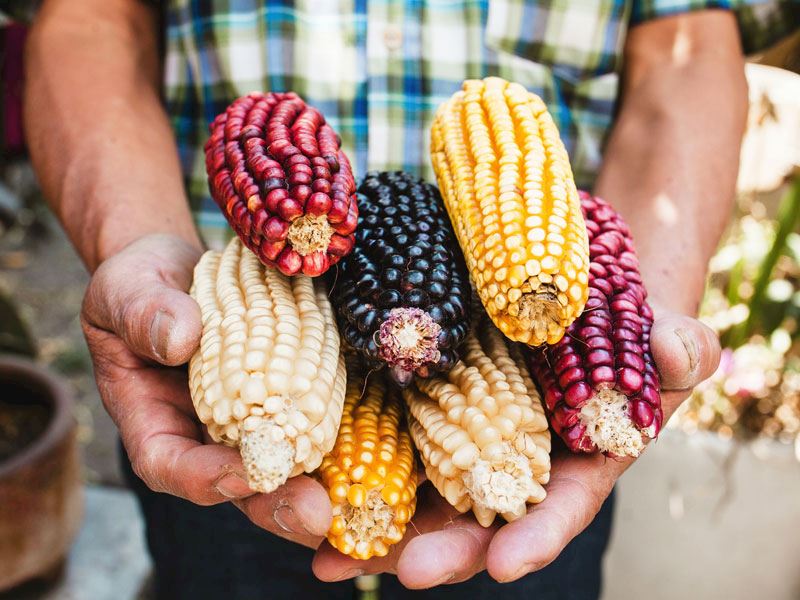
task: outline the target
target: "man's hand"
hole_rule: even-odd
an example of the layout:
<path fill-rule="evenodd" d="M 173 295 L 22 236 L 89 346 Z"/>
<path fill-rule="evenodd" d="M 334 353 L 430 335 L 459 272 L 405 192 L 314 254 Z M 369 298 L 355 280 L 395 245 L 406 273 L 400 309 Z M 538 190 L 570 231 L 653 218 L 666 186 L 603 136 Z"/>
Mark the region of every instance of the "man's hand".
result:
<path fill-rule="evenodd" d="M 600 455 L 575 455 L 556 443 L 546 500 L 530 508 L 528 514 L 515 522 L 485 529 L 469 514 L 459 515 L 428 483 L 420 488 L 417 512 L 403 542 L 384 558 L 362 561 L 343 556 L 326 543 L 319 550 L 313 565 L 315 574 L 323 580 L 341 580 L 365 573 L 394 572 L 408 588 L 425 588 L 440 584 L 464 581 L 485 568 L 494 579 L 502 582 L 511 581 L 545 566 L 554 560 L 572 539 L 588 526 L 611 491 L 617 479 L 634 460 L 610 460 Z M 652 333 L 652 348 L 662 379 L 665 421 L 685 398 L 693 387 L 713 372 L 719 360 L 719 344 L 713 332 L 695 319 L 659 312 Z"/>
<path fill-rule="evenodd" d="M 107 410 L 118 427 L 135 472 L 153 490 L 179 496 L 198 504 L 209 505 L 231 500 L 256 524 L 277 535 L 316 548 L 329 526 L 332 517 L 328 496 L 320 484 L 305 476 L 295 477 L 272 494 L 254 494 L 247 485 L 239 453 L 235 449 L 205 441 L 203 429 L 196 417 L 189 394 L 186 369 L 177 366 L 186 363 L 198 346 L 202 327 L 199 307 L 186 292 L 190 286 L 193 268 L 201 254 L 199 248 L 179 238 L 165 235 L 154 235 L 141 238 L 101 264 L 95 273 L 86 292 L 81 317 L 83 329 L 92 356 L 98 388 Z"/>

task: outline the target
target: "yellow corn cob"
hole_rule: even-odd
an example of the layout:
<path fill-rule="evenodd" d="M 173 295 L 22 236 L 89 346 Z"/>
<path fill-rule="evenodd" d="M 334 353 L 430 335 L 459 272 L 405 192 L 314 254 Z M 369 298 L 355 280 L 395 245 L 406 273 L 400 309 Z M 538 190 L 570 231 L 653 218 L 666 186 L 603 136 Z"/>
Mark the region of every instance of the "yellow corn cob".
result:
<path fill-rule="evenodd" d="M 265 266 L 234 237 L 223 253 L 207 251 L 196 265 L 191 293 L 202 310 L 203 329 L 200 347 L 190 361 L 189 370 L 190 391 L 197 414 L 215 441 L 239 447 L 251 489 L 269 493 L 294 475 L 315 470 L 334 443 L 344 400 L 346 373 L 333 314 L 323 284 L 305 276 L 288 277 Z"/>
<path fill-rule="evenodd" d="M 509 343 L 484 317 L 462 346 L 462 358 L 449 373 L 425 380 L 419 379 L 403 392 L 409 411 L 410 430 L 430 480 L 446 500 L 461 512 L 471 509 L 482 526 L 489 526 L 498 512 L 509 522 L 526 513 L 526 503 L 540 503 L 546 495 L 543 486 L 549 480 L 550 462 L 550 436 L 540 397 L 517 348 Z"/>
<path fill-rule="evenodd" d="M 565 330 L 582 311 L 588 296 L 588 238 L 568 158 L 557 129 L 542 100 L 518 84 L 491 77 L 486 79 L 465 81 L 461 90 L 438 108 L 432 129 L 432 162 L 445 203 L 481 301 L 497 327 L 510 339 L 532 345 L 555 343 L 563 337 Z"/>
<path fill-rule="evenodd" d="M 361 559 L 386 555 L 391 545 L 400 541 L 415 510 L 416 502 L 416 477 L 412 442 L 405 421 L 403 403 L 397 388 L 387 381 L 383 373 L 374 373 L 365 381 L 367 370 L 356 356 L 347 356 L 348 382 L 343 414 L 339 431 L 333 450 L 324 457 L 320 471 L 320 477 L 331 498 L 334 516 L 328 536 L 329 542 L 342 553 Z"/>

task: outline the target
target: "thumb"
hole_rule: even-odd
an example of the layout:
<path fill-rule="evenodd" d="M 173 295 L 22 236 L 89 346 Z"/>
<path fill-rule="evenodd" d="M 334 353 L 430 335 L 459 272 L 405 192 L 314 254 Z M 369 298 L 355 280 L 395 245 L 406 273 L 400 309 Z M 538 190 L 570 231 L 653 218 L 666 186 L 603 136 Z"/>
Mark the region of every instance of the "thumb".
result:
<path fill-rule="evenodd" d="M 697 320 L 687 316 L 676 314 L 668 314 L 655 320 L 651 334 L 651 349 L 661 378 L 662 388 L 666 390 L 689 390 L 708 377 L 717 369 L 720 357 L 720 345 L 717 336 L 709 327 Z"/>
<path fill-rule="evenodd" d="M 174 366 L 187 362 L 198 346 L 202 327 L 199 305 L 186 293 L 191 282 L 192 270 L 200 254 L 199 250 L 183 242 L 162 237 L 139 240 L 102 264 L 93 276 L 85 295 L 82 316 L 85 326 L 106 330 L 120 337 L 131 350 L 138 355 L 169 366 Z"/>

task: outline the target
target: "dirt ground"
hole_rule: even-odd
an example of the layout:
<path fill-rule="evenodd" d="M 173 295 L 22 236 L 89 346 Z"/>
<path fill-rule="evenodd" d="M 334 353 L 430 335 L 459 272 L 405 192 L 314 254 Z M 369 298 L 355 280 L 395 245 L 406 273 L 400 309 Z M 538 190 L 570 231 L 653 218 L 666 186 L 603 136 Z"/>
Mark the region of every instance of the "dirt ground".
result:
<path fill-rule="evenodd" d="M 88 482 L 116 485 L 121 483 L 116 457 L 117 441 L 115 427 L 104 410 L 92 376 L 91 363 L 78 318 L 82 298 L 89 276 L 68 240 L 52 215 L 44 209 L 42 201 L 34 198 L 16 212 L 22 223 L 0 234 L 0 294 L 10 298 L 27 326 L 38 349 L 38 359 L 69 382 L 76 398 L 75 417 L 79 424 L 79 434 L 84 453 L 85 476 Z M 23 168 L 17 174 L 15 187 L 28 188 L 30 175 Z"/>

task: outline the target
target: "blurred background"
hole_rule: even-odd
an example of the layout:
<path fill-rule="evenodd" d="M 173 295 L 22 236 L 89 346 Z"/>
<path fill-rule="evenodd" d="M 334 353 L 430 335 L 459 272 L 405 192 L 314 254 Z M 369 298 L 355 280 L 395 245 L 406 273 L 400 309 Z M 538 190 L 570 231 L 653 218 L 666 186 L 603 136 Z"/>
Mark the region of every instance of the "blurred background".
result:
<path fill-rule="evenodd" d="M 713 261 L 702 318 L 720 334 L 725 349 L 719 371 L 695 391 L 660 437 L 620 481 L 613 541 L 606 559 L 606 600 L 630 600 L 646 593 L 649 600 L 680 598 L 789 600 L 800 598 L 800 523 L 800 97 L 800 32 L 769 51 L 750 59 L 747 69 L 751 107 L 742 153 L 737 206 L 728 231 Z M 0 599 L 148 599 L 149 564 L 134 499 L 122 486 L 116 455 L 116 433 L 100 402 L 77 315 L 88 275 L 42 200 L 25 153 L 21 123 L 21 51 L 26 29 L 0 15 L 0 392 L 0 590 L 30 576 L 30 582 L 0 594 Z M 24 391 L 13 382 L 25 381 Z"/>

